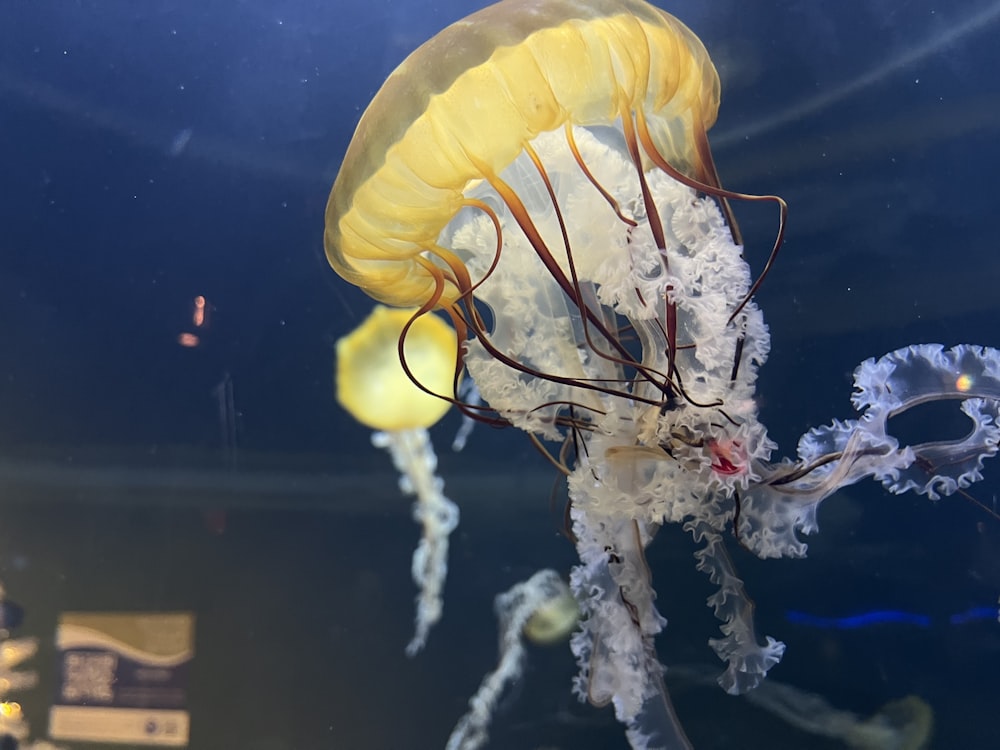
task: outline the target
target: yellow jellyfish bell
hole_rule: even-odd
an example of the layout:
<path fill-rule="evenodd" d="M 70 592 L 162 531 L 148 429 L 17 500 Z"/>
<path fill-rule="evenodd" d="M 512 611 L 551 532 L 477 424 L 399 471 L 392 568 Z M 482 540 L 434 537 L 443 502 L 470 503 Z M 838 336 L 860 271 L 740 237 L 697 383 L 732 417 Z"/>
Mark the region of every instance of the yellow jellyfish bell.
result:
<path fill-rule="evenodd" d="M 503 0 L 452 25 L 413 52 L 387 80 L 362 117 L 329 197 L 324 242 L 329 262 L 340 275 L 380 301 L 399 306 L 451 303 L 472 289 L 465 264 L 437 242 L 442 231 L 469 202 L 463 194 L 471 184 L 484 180 L 497 185 L 497 177 L 539 134 L 571 126 L 611 126 L 620 121 L 644 161 L 661 163 L 702 182 L 717 183 L 705 134 L 716 119 L 719 100 L 719 77 L 701 41 L 675 17 L 641 0 Z"/>
<path fill-rule="evenodd" d="M 415 310 L 393 309 L 378 305 L 358 328 L 336 343 L 336 369 L 337 400 L 359 422 L 375 430 L 395 431 L 431 427 L 450 409 L 450 402 L 419 389 L 403 369 L 399 356 L 398 343 L 403 330 L 414 314 Z M 457 359 L 457 343 L 455 332 L 441 319 L 433 315 L 423 315 L 415 320 L 406 334 L 404 349 L 407 366 L 423 386 L 439 396 L 454 397 L 453 382 Z"/>
<path fill-rule="evenodd" d="M 553 587 L 552 595 L 542 601 L 528 619 L 523 628 L 523 633 L 528 640 L 539 645 L 551 645 L 565 640 L 578 627 L 580 615 L 578 603 L 567 585 L 559 579 L 560 585 Z"/>

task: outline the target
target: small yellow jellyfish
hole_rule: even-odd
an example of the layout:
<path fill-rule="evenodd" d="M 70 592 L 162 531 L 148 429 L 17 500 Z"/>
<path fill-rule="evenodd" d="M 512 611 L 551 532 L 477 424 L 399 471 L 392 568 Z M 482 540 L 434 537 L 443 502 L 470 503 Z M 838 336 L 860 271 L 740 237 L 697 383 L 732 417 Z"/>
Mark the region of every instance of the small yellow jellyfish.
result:
<path fill-rule="evenodd" d="M 337 398 L 341 405 L 358 421 L 373 429 L 391 431 L 430 427 L 440 420 L 450 407 L 449 401 L 419 389 L 401 366 L 398 344 L 402 332 L 414 315 L 414 310 L 392 309 L 378 305 L 357 329 L 337 342 Z M 407 366 L 418 381 L 437 394 L 453 397 L 453 379 L 457 358 L 457 344 L 454 331 L 441 319 L 433 316 L 420 316 L 407 331 L 404 350 Z"/>
<path fill-rule="evenodd" d="M 448 536 L 458 524 L 458 508 L 443 493 L 443 481 L 435 475 L 437 461 L 427 430 L 447 412 L 453 392 L 457 352 L 455 332 L 441 319 L 430 315 L 415 319 L 413 310 L 393 310 L 377 305 L 369 317 L 354 331 L 336 343 L 336 388 L 338 401 L 357 421 L 376 430 L 372 443 L 389 451 L 400 474 L 400 490 L 417 496 L 413 517 L 423 525 L 423 537 L 413 556 L 412 575 L 420 590 L 417 600 L 416 631 L 406 650 L 411 656 L 421 650 L 431 627 L 440 619 L 443 605 L 441 594 L 447 571 Z M 432 394 L 418 388 L 405 370 L 399 354 L 399 340 L 406 329 L 404 356 L 407 368 Z"/>
<path fill-rule="evenodd" d="M 878 750 L 889 747 L 899 750 L 923 750 L 929 746 L 933 735 L 934 717 L 932 708 L 920 696 L 910 695 L 886 704 L 877 712 L 845 735 L 844 739 L 850 747 L 859 750 Z"/>
<path fill-rule="evenodd" d="M 579 624 L 580 612 L 577 601 L 567 586 L 564 584 L 539 604 L 524 626 L 523 633 L 528 640 L 538 645 L 551 645 L 565 640 Z"/>
<path fill-rule="evenodd" d="M 790 684 L 768 679 L 752 691 L 743 696 L 746 701 L 786 722 L 800 731 L 839 742 L 854 750 L 927 750 L 933 737 L 934 713 L 930 705 L 919 696 L 911 695 L 887 703 L 869 717 L 863 717 L 851 711 L 836 708 L 825 697 Z M 672 665 L 668 675 L 669 679 L 676 684 L 714 686 L 716 681 L 713 669 L 700 665 Z"/>
<path fill-rule="evenodd" d="M 745 696 L 749 702 L 779 717 L 801 731 L 840 741 L 853 750 L 925 750 L 930 744 L 933 733 L 934 717 L 932 708 L 919 696 L 912 695 L 887 703 L 870 717 L 863 718 L 853 712 L 835 708 L 823 697 L 784 683 L 769 680 Z"/>
<path fill-rule="evenodd" d="M 457 723 L 446 745 L 446 750 L 478 750 L 488 742 L 488 732 L 493 713 L 509 685 L 522 679 L 527 656 L 524 639 L 543 644 L 554 643 L 566 637 L 578 625 L 579 611 L 569 587 L 558 573 L 550 569 L 537 571 L 530 579 L 518 583 L 494 599 L 494 610 L 498 618 L 499 638 L 499 659 L 495 669 L 484 677 L 477 692 L 469 702 L 469 710 Z"/>

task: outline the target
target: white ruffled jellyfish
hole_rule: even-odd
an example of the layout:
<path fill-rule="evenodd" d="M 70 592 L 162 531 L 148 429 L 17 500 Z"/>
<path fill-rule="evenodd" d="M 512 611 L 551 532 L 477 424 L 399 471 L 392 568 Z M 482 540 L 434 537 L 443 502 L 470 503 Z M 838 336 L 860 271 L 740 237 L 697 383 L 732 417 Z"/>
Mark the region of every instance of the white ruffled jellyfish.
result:
<path fill-rule="evenodd" d="M 413 319 L 414 310 L 392 310 L 379 304 L 359 327 L 336 343 L 336 385 L 338 402 L 358 421 L 375 430 L 372 443 L 389 451 L 400 476 L 399 485 L 404 494 L 416 496 L 414 519 L 422 525 L 423 535 L 412 561 L 412 577 L 420 589 L 417 599 L 416 631 L 406 650 L 411 657 L 424 647 L 430 628 L 440 619 L 443 607 L 442 592 L 447 571 L 448 539 L 460 520 L 457 506 L 443 494 L 444 481 L 435 474 L 437 461 L 428 431 L 450 408 L 450 403 L 417 387 L 415 379 L 443 395 L 452 394 L 457 350 L 454 331 L 441 319 L 430 314 Z M 400 342 L 405 330 L 405 349 L 401 357 Z"/>
<path fill-rule="evenodd" d="M 858 419 L 814 430 L 802 439 L 797 460 L 770 463 L 774 445 L 758 420 L 754 381 L 770 347 L 768 330 L 752 297 L 757 284 L 745 260 L 728 199 L 771 200 L 785 213 L 781 199 L 736 194 L 720 187 L 705 133 L 716 120 L 720 80 L 702 43 L 679 20 L 641 0 L 504 0 L 449 27 L 414 52 L 387 80 L 362 117 L 329 198 L 324 246 L 337 273 L 381 302 L 425 312 L 443 309 L 455 324 L 464 366 L 491 411 L 472 410 L 482 418 L 515 425 L 549 450 L 568 478 L 572 530 L 580 560 L 570 579 L 583 616 L 571 643 L 580 665 L 577 692 L 596 706 L 611 704 L 635 748 L 689 748 L 671 705 L 653 641 L 667 621 L 659 614 L 644 550 L 663 523 L 683 524 L 697 542 L 696 563 L 720 589 L 708 602 L 722 622 L 722 636 L 709 642 L 726 666 L 718 682 L 731 694 L 753 689 L 783 654 L 784 644 L 756 633 L 750 601 L 725 549 L 738 542 L 763 557 L 805 554 L 799 534 L 814 531 L 817 504 L 838 488 L 872 475 L 896 493 L 912 488 L 935 498 L 978 479 L 982 458 L 997 451 L 1000 353 L 979 347 L 914 346 L 862 364 L 856 374 Z M 963 441 L 903 447 L 886 431 L 887 418 L 918 404 L 940 398 L 959 399 L 974 428 Z M 765 272 L 780 245 L 781 228 Z"/>

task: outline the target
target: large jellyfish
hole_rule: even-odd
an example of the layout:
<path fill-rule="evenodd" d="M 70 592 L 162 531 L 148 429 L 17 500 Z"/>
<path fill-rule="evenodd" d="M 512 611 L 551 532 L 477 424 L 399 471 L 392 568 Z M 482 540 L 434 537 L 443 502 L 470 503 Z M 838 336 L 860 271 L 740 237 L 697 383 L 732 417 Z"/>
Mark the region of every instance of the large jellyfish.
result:
<path fill-rule="evenodd" d="M 815 532 L 817 505 L 837 489 L 871 475 L 895 493 L 912 489 L 937 498 L 979 479 L 983 458 L 997 452 L 1000 351 L 974 346 L 915 345 L 860 364 L 855 376 L 857 419 L 814 429 L 801 438 L 797 460 L 770 461 L 774 445 L 757 417 L 754 381 L 771 343 L 753 294 L 780 248 L 785 208 L 780 198 L 733 193 L 721 188 L 705 133 L 716 120 L 720 82 L 703 44 L 679 20 L 641 0 L 505 0 L 454 24 L 420 47 L 390 76 L 362 117 L 330 196 L 324 237 L 328 258 L 337 273 L 386 304 L 416 308 L 415 318 L 438 307 L 451 317 L 459 337 L 461 361 L 489 408 L 464 406 L 481 419 L 512 424 L 531 435 L 568 477 L 572 533 L 580 559 L 570 581 L 582 611 L 581 626 L 570 643 L 581 667 L 575 690 L 594 705 L 612 704 L 634 748 L 690 748 L 671 706 L 653 641 L 667 621 L 659 614 L 644 550 L 663 523 L 681 523 L 699 545 L 696 564 L 719 588 L 708 601 L 721 622 L 722 635 L 709 643 L 726 665 L 718 681 L 731 694 L 753 689 L 783 654 L 784 644 L 756 633 L 751 602 L 725 548 L 735 542 L 764 557 L 805 555 L 801 534 Z M 904 446 L 887 431 L 888 418 L 929 400 L 958 399 L 973 426 L 963 440 Z M 755 282 L 728 204 L 730 199 L 774 201 L 781 213 L 777 241 Z"/>

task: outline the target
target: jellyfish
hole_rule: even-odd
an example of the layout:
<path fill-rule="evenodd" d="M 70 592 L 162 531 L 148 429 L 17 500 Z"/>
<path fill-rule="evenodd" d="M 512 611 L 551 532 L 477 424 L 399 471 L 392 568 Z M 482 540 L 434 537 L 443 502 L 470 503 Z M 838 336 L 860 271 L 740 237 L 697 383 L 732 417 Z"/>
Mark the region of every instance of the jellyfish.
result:
<path fill-rule="evenodd" d="M 391 309 L 379 304 L 357 329 L 337 342 L 337 397 L 342 406 L 361 423 L 376 430 L 372 438 L 373 444 L 389 451 L 400 476 L 399 485 L 404 494 L 415 494 L 414 519 L 422 525 L 423 535 L 412 559 L 412 576 L 420 591 L 417 598 L 416 631 L 406 650 L 411 657 L 424 647 L 430 628 L 441 618 L 443 605 L 442 592 L 447 572 L 448 538 L 460 520 L 458 507 L 443 494 L 444 481 L 435 474 L 437 461 L 427 430 L 447 412 L 450 404 L 419 389 L 403 369 L 397 349 L 400 336 L 412 318 L 412 311 Z M 454 333 L 440 317 L 423 315 L 410 326 L 406 340 L 407 361 L 414 377 L 445 390 L 451 386 L 457 351 Z"/>
<path fill-rule="evenodd" d="M 666 689 L 654 641 L 667 622 L 660 613 L 645 550 L 663 523 L 682 524 L 698 546 L 695 563 L 719 589 L 707 602 L 722 623 L 710 646 L 726 665 L 717 682 L 734 695 L 754 689 L 784 653 L 784 643 L 756 632 L 752 602 L 726 548 L 736 543 L 765 558 L 806 554 L 801 535 L 816 532 L 816 508 L 833 491 L 871 475 L 893 492 L 913 490 L 935 498 L 981 479 L 982 460 L 997 451 L 1000 351 L 979 346 L 917 345 L 862 363 L 855 374 L 857 418 L 814 429 L 802 437 L 797 458 L 771 461 L 775 445 L 758 419 L 755 379 L 771 348 L 768 330 L 754 296 L 782 246 L 786 208 L 781 198 L 732 192 L 721 186 L 706 136 L 717 116 L 719 76 L 700 40 L 675 17 L 641 0 L 503 0 L 449 27 L 416 50 L 387 80 L 361 118 L 329 197 L 324 238 L 328 260 L 337 273 L 385 304 L 414 309 L 413 322 L 438 308 L 452 318 L 461 355 L 451 381 L 465 368 L 484 402 L 459 406 L 482 421 L 511 425 L 527 433 L 567 478 L 570 532 L 580 560 L 569 578 L 582 615 L 570 645 L 580 664 L 575 693 L 596 706 L 612 705 L 633 748 L 690 748 Z M 963 440 L 903 446 L 889 433 L 888 419 L 926 401 L 957 399 L 973 425 Z M 752 275 L 729 201 L 769 201 L 779 208 L 778 231 L 760 273 Z"/>
<path fill-rule="evenodd" d="M 526 660 L 525 639 L 539 645 L 549 645 L 566 639 L 574 628 L 580 613 L 572 593 L 559 574 L 550 569 L 544 569 L 495 597 L 494 606 L 500 632 L 499 647 L 500 654 L 497 668 L 485 677 L 476 693 L 469 701 L 470 710 L 458 721 L 446 745 L 446 750 L 477 750 L 487 742 L 492 715 L 507 688 L 522 677 Z"/>
<path fill-rule="evenodd" d="M 923 750 L 929 746 L 933 734 L 934 714 L 929 704 L 916 694 L 889 701 L 871 716 L 863 717 L 852 712 L 834 707 L 824 696 L 809 692 L 792 685 L 768 679 L 744 696 L 747 702 L 779 718 L 803 732 L 836 740 L 855 750 Z M 701 665 L 680 665 L 671 667 L 669 676 L 673 684 L 682 687 L 688 685 L 700 686 L 715 683 L 714 675 Z"/>
<path fill-rule="evenodd" d="M 887 703 L 871 716 L 863 718 L 849 711 L 834 708 L 822 697 L 782 683 L 766 681 L 757 689 L 747 694 L 748 701 L 784 720 L 802 731 L 842 741 L 846 746 L 855 750 L 923 750 L 929 746 L 933 731 L 933 710 L 920 696 L 912 695 Z"/>

